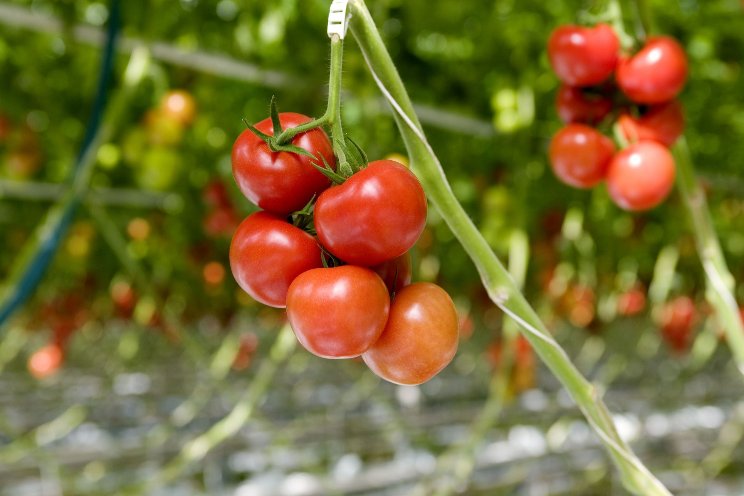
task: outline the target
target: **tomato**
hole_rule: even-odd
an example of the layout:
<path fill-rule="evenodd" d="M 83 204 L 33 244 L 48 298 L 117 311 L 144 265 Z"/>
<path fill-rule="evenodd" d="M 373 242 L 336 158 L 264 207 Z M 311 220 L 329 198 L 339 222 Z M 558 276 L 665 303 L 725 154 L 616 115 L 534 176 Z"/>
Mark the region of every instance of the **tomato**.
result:
<path fill-rule="evenodd" d="M 556 98 L 556 107 L 558 115 L 562 122 L 567 123 L 582 123 L 595 125 L 602 121 L 612 111 L 613 105 L 612 99 L 607 96 L 602 94 L 589 92 L 580 88 L 562 84 L 558 92 Z"/>
<path fill-rule="evenodd" d="M 159 108 L 162 113 L 169 118 L 183 125 L 188 125 L 192 123 L 196 115 L 196 103 L 192 95 L 187 90 L 170 90 L 162 98 L 160 102 Z"/>
<path fill-rule="evenodd" d="M 233 370 L 240 371 L 247 369 L 251 364 L 259 344 L 259 337 L 254 333 L 250 331 L 240 337 L 239 346 L 232 363 Z"/>
<path fill-rule="evenodd" d="M 670 37 L 662 36 L 649 38 L 643 48 L 633 56 L 621 59 L 617 67 L 616 79 L 620 88 L 632 101 L 642 104 L 656 104 L 671 100 L 679 94 L 685 84 L 688 70 L 686 56 L 684 51 L 677 41 Z"/>
<path fill-rule="evenodd" d="M 682 353 L 686 351 L 690 344 L 690 340 L 697 315 L 695 305 L 692 299 L 687 296 L 679 296 L 666 303 L 662 309 L 661 316 L 661 330 L 662 336 L 672 350 L 678 353 Z"/>
<path fill-rule="evenodd" d="M 579 188 L 590 188 L 599 183 L 604 177 L 616 147 L 610 139 L 591 127 L 581 124 L 568 124 L 555 135 L 551 142 L 549 152 L 551 166 L 556 176 L 563 182 L 571 186 Z"/>
<path fill-rule="evenodd" d="M 412 262 L 410 252 L 407 252 L 400 256 L 382 263 L 372 268 L 382 279 L 391 294 L 396 293 L 401 289 L 411 283 L 412 275 Z"/>
<path fill-rule="evenodd" d="M 296 278 L 289 288 L 287 296 L 287 315 L 292 328 L 301 344 L 310 352 L 323 358 L 349 358 L 361 355 L 378 339 L 387 322 L 390 305 L 388 291 L 380 277 L 370 269 L 349 265 L 332 268 L 320 268 L 307 271 Z"/>
<path fill-rule="evenodd" d="M 676 170 L 674 159 L 666 147 L 653 141 L 639 141 L 616 154 L 612 160 L 608 169 L 606 181 L 609 194 L 615 203 L 621 208 L 631 211 L 640 211 L 653 208 L 660 204 L 668 195 L 673 187 Z"/>
<path fill-rule="evenodd" d="M 287 290 L 294 279 L 305 271 L 322 266 L 320 249 L 313 237 L 279 217 L 266 212 L 257 212 L 247 217 L 238 227 L 233 237 L 230 248 L 230 263 L 233 275 L 238 284 L 254 299 L 269 306 L 280 308 L 286 306 Z"/>
<path fill-rule="evenodd" d="M 203 220 L 203 229 L 208 235 L 213 237 L 224 236 L 231 236 L 240 222 L 238 216 L 238 215 L 232 207 L 227 207 L 225 208 L 218 208 L 208 213 Z"/>
<path fill-rule="evenodd" d="M 592 28 L 587 28 L 571 25 L 562 26 L 553 31 L 548 42 L 548 53 L 551 65 L 556 74 L 561 81 L 572 86 L 589 86 L 599 84 L 611 76 L 618 62 L 618 54 L 620 47 L 619 40 L 611 27 L 606 24 L 600 24 Z"/>
<path fill-rule="evenodd" d="M 374 373 L 387 381 L 404 385 L 417 385 L 430 380 L 452 361 L 457 350 L 459 337 L 457 311 L 449 295 L 440 287 L 431 283 L 415 283 L 403 288 L 396 296 L 391 305 L 389 317 L 381 336 L 362 356 L 363 360 Z"/>
<path fill-rule="evenodd" d="M 631 142 L 646 140 L 656 141 L 668 147 L 672 146 L 684 131 L 684 117 L 681 105 L 676 99 L 671 101 L 648 107 L 638 118 L 624 113 L 619 119 L 620 128 L 626 139 Z"/>
<path fill-rule="evenodd" d="M 4 115 L 0 113 L 0 144 L 3 144 L 8 138 L 10 134 L 12 129 L 12 125 L 9 119 Z"/>
<path fill-rule="evenodd" d="M 203 199 L 206 205 L 212 208 L 228 208 L 232 207 L 232 202 L 229 196 L 229 194 L 225 185 L 220 179 L 213 179 L 203 188 Z"/>
<path fill-rule="evenodd" d="M 337 257 L 353 265 L 373 266 L 402 255 L 413 246 L 423 231 L 426 222 L 427 206 L 424 190 L 415 175 L 401 164 L 387 159 L 373 162 L 340 185 L 331 187 L 319 196 L 314 209 L 314 223 L 321 244 Z"/>
<path fill-rule="evenodd" d="M 617 311 L 620 315 L 627 316 L 637 315 L 643 311 L 646 305 L 646 295 L 642 287 L 637 286 L 619 295 L 617 301 Z"/>
<path fill-rule="evenodd" d="M 29 372 L 37 379 L 43 379 L 56 374 L 61 366 L 64 359 L 64 352 L 62 347 L 58 344 L 51 343 L 34 352 L 29 359 L 27 365 Z"/>
<path fill-rule="evenodd" d="M 234 143 L 232 151 L 232 169 L 235 180 L 243 194 L 252 202 L 267 211 L 281 215 L 285 215 L 301 209 L 316 195 L 330 186 L 330 180 L 310 164 L 314 162 L 323 167 L 323 158 L 331 167 L 335 168 L 335 159 L 329 138 L 322 129 L 316 128 L 296 136 L 290 143 L 306 150 L 318 159 L 314 160 L 309 157 L 289 152 L 272 152 L 267 144 L 249 130 L 243 131 Z M 279 113 L 282 129 L 292 128 L 310 121 L 310 117 L 295 113 Z M 254 125 L 258 130 L 269 135 L 273 135 L 272 119 L 266 119 Z"/>

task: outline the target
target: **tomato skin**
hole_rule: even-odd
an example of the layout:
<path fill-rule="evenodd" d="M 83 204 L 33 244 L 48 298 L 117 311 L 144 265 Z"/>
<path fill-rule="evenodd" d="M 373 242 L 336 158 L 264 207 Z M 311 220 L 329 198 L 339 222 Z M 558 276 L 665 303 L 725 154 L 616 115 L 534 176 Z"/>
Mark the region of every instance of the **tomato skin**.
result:
<path fill-rule="evenodd" d="M 593 128 L 582 124 L 569 124 L 555 134 L 551 142 L 549 152 L 551 166 L 555 174 L 562 182 L 577 188 L 591 188 L 600 182 L 604 177 L 615 150 L 615 146 L 611 140 Z"/>
<path fill-rule="evenodd" d="M 412 259 L 409 251 L 400 256 L 373 267 L 372 268 L 382 279 L 388 289 L 389 293 L 397 293 L 401 289 L 411 283 L 412 277 Z"/>
<path fill-rule="evenodd" d="M 674 352 L 679 353 L 684 353 L 689 347 L 693 329 L 695 323 L 697 318 L 697 312 L 693 300 L 687 296 L 679 296 L 669 301 L 663 306 L 661 314 L 661 332 L 664 339 Z"/>
<path fill-rule="evenodd" d="M 230 248 L 230 263 L 233 275 L 238 284 L 254 299 L 269 306 L 281 308 L 286 306 L 287 290 L 294 279 L 305 271 L 322 266 L 321 253 L 316 241 L 312 236 L 287 222 L 281 218 L 266 212 L 257 212 L 247 217 L 238 227 L 233 237 Z"/>
<path fill-rule="evenodd" d="M 556 74 L 561 81 L 572 86 L 589 86 L 601 83 L 611 76 L 617 64 L 620 46 L 618 38 L 610 26 L 606 24 L 599 24 L 591 29 L 573 25 L 561 26 L 554 30 L 548 42 L 548 53 L 551 65 Z"/>
<path fill-rule="evenodd" d="M 330 185 L 330 180 L 312 166 L 313 161 L 310 157 L 288 152 L 272 152 L 266 143 L 249 130 L 244 130 L 233 144 L 232 155 L 232 165 L 233 175 L 239 188 L 248 199 L 262 209 L 280 215 L 287 215 L 304 207 L 314 195 L 318 194 Z M 306 150 L 317 157 L 316 164 L 323 166 L 322 156 L 333 169 L 336 163 L 329 138 L 321 128 L 316 128 L 296 136 L 290 143 Z M 292 128 L 311 120 L 311 118 L 297 113 L 280 113 L 279 117 L 283 129 Z M 254 125 L 257 129 L 268 135 L 273 135 L 272 119 L 268 118 Z"/>
<path fill-rule="evenodd" d="M 56 374 L 59 370 L 64 360 L 64 351 L 61 345 L 55 343 L 51 343 L 34 352 L 29 359 L 27 365 L 29 372 L 37 379 L 41 380 Z"/>
<path fill-rule="evenodd" d="M 580 88 L 562 84 L 556 96 L 556 107 L 558 115 L 562 122 L 567 123 L 583 123 L 593 125 L 600 123 L 605 117 L 611 113 L 613 106 L 612 99 L 604 95 L 588 93 Z"/>
<path fill-rule="evenodd" d="M 682 107 L 678 100 L 672 100 L 661 104 L 651 106 L 639 117 L 634 117 L 628 114 L 623 114 L 618 121 L 622 132 L 628 141 L 633 142 L 644 140 L 655 141 L 670 148 L 683 133 L 685 124 Z"/>
<path fill-rule="evenodd" d="M 621 59 L 616 72 L 616 79 L 620 88 L 632 101 L 642 104 L 653 104 L 662 103 L 670 100 L 677 96 L 684 86 L 687 78 L 688 68 L 686 54 L 677 41 L 669 36 L 650 37 L 643 48 L 633 56 Z"/>
<path fill-rule="evenodd" d="M 393 300 L 385 329 L 379 339 L 362 356 L 365 363 L 375 374 L 392 383 L 404 385 L 417 385 L 430 380 L 451 362 L 457 352 L 459 333 L 457 311 L 449 295 L 440 287 L 431 283 L 415 283 L 403 288 Z"/>
<path fill-rule="evenodd" d="M 374 266 L 403 254 L 413 246 L 423 231 L 426 221 L 427 205 L 424 190 L 415 175 L 402 165 L 389 159 L 372 162 L 340 185 L 331 187 L 319 196 L 314 209 L 314 221 L 319 240 L 332 254 L 351 264 L 365 266 Z"/>
<path fill-rule="evenodd" d="M 187 91 L 182 89 L 178 90 L 170 90 L 161 99 L 159 108 L 162 113 L 169 118 L 180 123 L 182 125 L 188 125 L 192 123 L 196 116 L 196 103 L 193 96 Z"/>
<path fill-rule="evenodd" d="M 674 160 L 667 148 L 660 144 L 652 141 L 640 141 L 629 146 L 615 155 L 609 167 L 606 180 L 608 191 L 612 199 L 620 208 L 631 211 L 641 211 L 653 208 L 660 204 L 668 195 L 673 187 L 676 171 Z"/>
<path fill-rule="evenodd" d="M 287 297 L 287 316 L 298 340 L 311 353 L 324 358 L 349 358 L 361 355 L 378 339 L 387 322 L 390 306 L 388 291 L 380 277 L 370 269 L 349 265 L 339 267 L 314 269 L 299 275 L 291 285 Z"/>

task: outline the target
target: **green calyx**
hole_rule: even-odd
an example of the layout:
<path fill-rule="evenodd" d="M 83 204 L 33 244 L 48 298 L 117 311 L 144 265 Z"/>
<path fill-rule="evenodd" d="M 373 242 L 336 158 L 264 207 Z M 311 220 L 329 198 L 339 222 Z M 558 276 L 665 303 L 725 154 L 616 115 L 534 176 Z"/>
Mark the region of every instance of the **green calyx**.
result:
<path fill-rule="evenodd" d="M 245 119 L 243 121 L 248 129 L 255 135 L 265 142 L 272 152 L 288 152 L 306 156 L 313 159 L 318 159 L 313 154 L 302 148 L 287 142 L 291 140 L 296 134 L 295 133 L 288 137 L 286 132 L 282 129 L 275 97 L 272 96 L 270 107 L 270 115 L 273 127 L 273 135 L 269 135 L 259 130 L 254 126 L 250 125 Z M 302 125 L 303 132 L 322 125 L 322 121 L 318 120 L 307 124 L 312 126 Z"/>

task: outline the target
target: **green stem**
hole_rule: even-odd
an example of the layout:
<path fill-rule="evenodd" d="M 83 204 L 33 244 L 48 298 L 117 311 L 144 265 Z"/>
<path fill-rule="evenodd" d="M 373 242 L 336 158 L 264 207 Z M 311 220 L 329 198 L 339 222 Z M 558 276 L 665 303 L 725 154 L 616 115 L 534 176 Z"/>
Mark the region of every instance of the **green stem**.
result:
<path fill-rule="evenodd" d="M 706 277 L 707 285 L 706 297 L 714 308 L 719 322 L 723 325 L 727 341 L 740 372 L 744 375 L 744 327 L 738 310 L 738 306 L 732 290 L 735 286 L 735 281 L 728 268 L 714 228 L 704 191 L 696 179 L 689 149 L 685 137 L 680 137 L 673 149 L 677 170 L 677 185 L 684 205 L 689 216 L 699 255 Z"/>
<path fill-rule="evenodd" d="M 334 136 L 336 122 L 338 122 L 338 129 L 341 130 L 340 123 L 340 102 L 342 71 L 343 53 L 343 41 L 338 36 L 334 36 L 331 40 L 331 57 L 329 83 L 329 92 L 328 96 L 327 107 L 323 115 L 320 117 L 298 126 L 284 130 L 276 139 L 277 144 L 281 145 L 289 143 L 293 138 L 299 134 L 325 125 L 334 126 Z"/>
<path fill-rule="evenodd" d="M 361 49 L 374 79 L 394 110 L 394 115 L 415 169 L 431 200 L 477 267 L 484 286 L 492 300 L 510 317 L 518 323 L 536 352 L 567 389 L 609 452 L 621 473 L 623 482 L 628 489 L 639 494 L 656 495 L 670 495 L 668 491 L 638 459 L 619 435 L 608 411 L 595 387 L 584 378 L 545 327 L 458 201 L 446 179 L 442 166 L 425 137 L 409 96 L 363 0 L 351 0 L 350 5 L 353 15 L 351 25 L 352 31 Z"/>
<path fill-rule="evenodd" d="M 652 13 L 649 4 L 647 0 L 635 0 L 635 8 L 636 6 L 638 24 L 640 29 L 638 30 L 640 33 L 639 37 L 643 40 L 651 33 L 654 31 L 654 26 Z"/>

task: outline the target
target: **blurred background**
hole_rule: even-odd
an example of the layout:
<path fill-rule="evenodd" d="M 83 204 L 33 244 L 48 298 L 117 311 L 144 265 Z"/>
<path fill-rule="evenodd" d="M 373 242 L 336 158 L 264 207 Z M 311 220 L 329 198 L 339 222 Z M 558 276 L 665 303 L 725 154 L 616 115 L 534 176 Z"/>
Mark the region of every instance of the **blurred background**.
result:
<path fill-rule="evenodd" d="M 122 1 L 117 30 L 109 1 L 0 1 L 0 299 L 2 311 L 15 310 L 0 328 L 0 496 L 109 494 L 216 495 L 436 494 L 597 495 L 625 494 L 604 451 L 565 392 L 489 300 L 470 261 L 434 208 L 414 253 L 414 280 L 435 281 L 453 294 L 461 319 L 461 346 L 453 363 L 435 379 L 420 387 L 397 387 L 378 380 L 359 360 L 325 361 L 295 347 L 282 311 L 261 306 L 239 290 L 230 273 L 227 250 L 234 227 L 255 208 L 236 190 L 231 176 L 230 148 L 244 124 L 265 119 L 272 94 L 282 110 L 318 116 L 325 110 L 328 65 L 327 0 Z M 561 127 L 553 104 L 558 84 L 548 65 L 545 42 L 555 25 L 589 20 L 601 7 L 590 2 L 478 1 L 373 0 L 368 3 L 458 198 L 496 251 L 524 283 L 524 292 L 582 372 L 603 390 L 620 430 L 647 465 L 676 494 L 744 494 L 744 386 L 704 295 L 705 282 L 692 235 L 677 192 L 651 213 L 629 214 L 614 207 L 603 187 L 583 192 L 560 184 L 551 173 L 546 154 L 551 135 Z M 682 42 L 690 60 L 690 78 L 681 98 L 687 118 L 686 136 L 728 264 L 737 281 L 736 296 L 744 304 L 744 8 L 739 0 L 652 0 L 658 27 Z M 346 42 L 343 107 L 344 129 L 373 157 L 407 160 L 401 138 L 353 40 Z M 119 34 L 110 72 L 101 69 L 110 33 Z M 625 26 L 633 33 L 633 11 L 628 9 Z"/>

